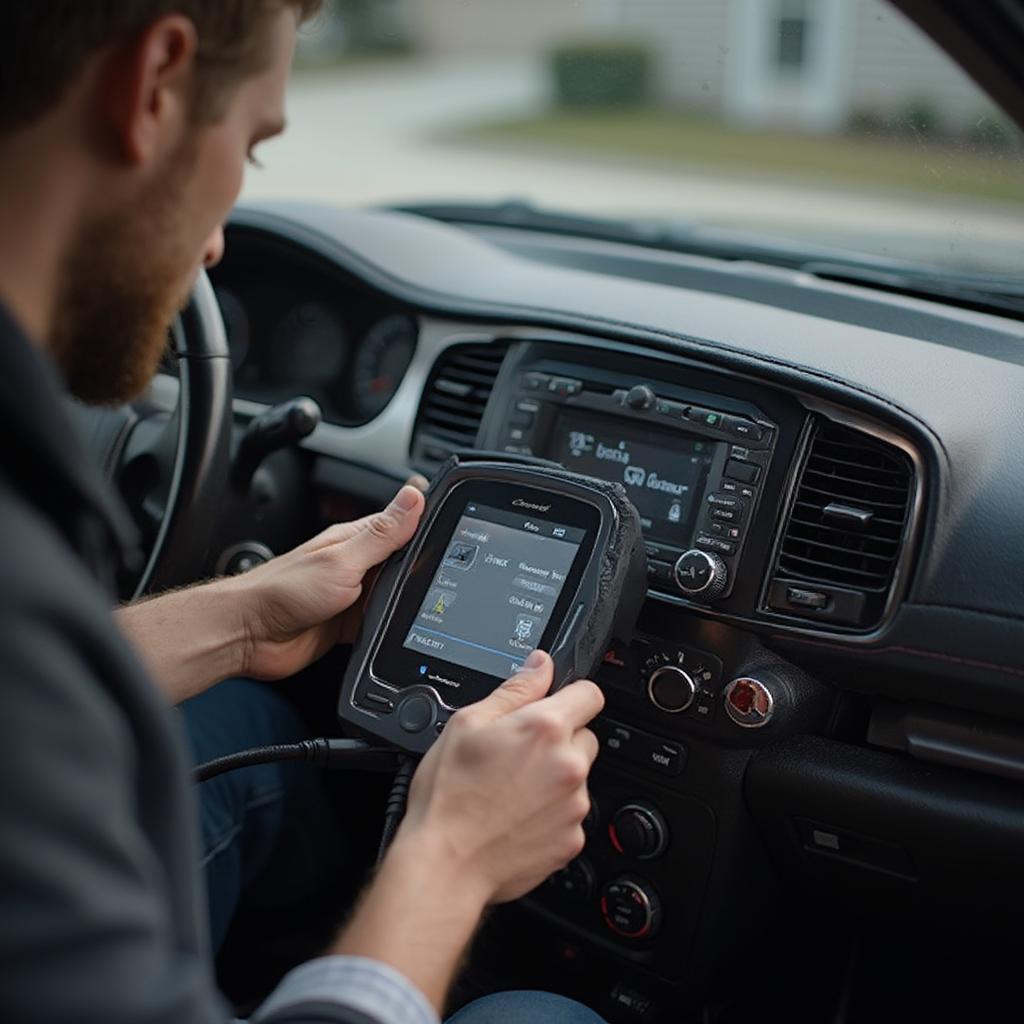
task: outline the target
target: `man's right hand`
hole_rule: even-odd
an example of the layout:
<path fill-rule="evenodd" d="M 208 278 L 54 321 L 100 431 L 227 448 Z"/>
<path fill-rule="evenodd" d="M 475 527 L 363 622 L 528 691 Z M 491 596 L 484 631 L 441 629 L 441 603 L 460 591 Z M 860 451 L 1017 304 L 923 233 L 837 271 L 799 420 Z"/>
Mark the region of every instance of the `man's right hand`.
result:
<path fill-rule="evenodd" d="M 421 764 L 412 784 L 407 814 L 395 843 L 420 849 L 425 857 L 445 865 L 443 875 L 475 890 L 484 904 L 508 901 L 525 894 L 581 852 L 584 841 L 582 822 L 590 807 L 586 781 L 600 745 L 587 726 L 605 705 L 602 691 L 591 681 L 578 681 L 547 697 L 554 671 L 550 656 L 535 651 L 522 669 L 482 701 L 457 712 Z"/>

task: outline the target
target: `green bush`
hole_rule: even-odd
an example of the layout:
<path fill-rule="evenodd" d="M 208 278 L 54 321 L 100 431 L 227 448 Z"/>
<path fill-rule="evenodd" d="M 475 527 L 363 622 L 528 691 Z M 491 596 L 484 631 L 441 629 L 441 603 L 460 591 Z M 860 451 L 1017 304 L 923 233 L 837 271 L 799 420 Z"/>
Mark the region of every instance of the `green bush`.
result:
<path fill-rule="evenodd" d="M 932 101 L 922 96 L 908 99 L 900 113 L 898 124 L 906 133 L 924 136 L 930 136 L 938 134 L 942 127 L 940 114 L 938 109 Z"/>
<path fill-rule="evenodd" d="M 604 40 L 564 44 L 551 51 L 550 64 L 555 86 L 556 103 L 561 107 L 599 109 L 639 106 L 650 103 L 653 59 L 650 48 L 646 44 L 629 41 Z"/>

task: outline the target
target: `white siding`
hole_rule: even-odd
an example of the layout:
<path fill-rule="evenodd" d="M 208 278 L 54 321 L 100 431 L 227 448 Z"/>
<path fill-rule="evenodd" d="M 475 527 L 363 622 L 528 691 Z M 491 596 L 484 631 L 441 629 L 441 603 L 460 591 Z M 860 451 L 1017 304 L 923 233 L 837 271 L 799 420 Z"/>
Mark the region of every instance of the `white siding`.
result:
<path fill-rule="evenodd" d="M 648 41 L 655 52 L 659 93 L 666 99 L 693 107 L 715 109 L 721 105 L 725 62 L 730 59 L 727 35 L 731 0 L 620 0 L 620 24 L 623 35 Z"/>
<path fill-rule="evenodd" d="M 588 37 L 607 26 L 612 11 L 607 0 L 406 0 L 406 22 L 418 47 L 430 54 L 531 54 L 543 51 L 560 40 Z"/>
<path fill-rule="evenodd" d="M 911 103 L 925 101 L 940 114 L 942 129 L 957 131 L 972 125 L 982 114 L 994 112 L 993 104 L 968 77 L 913 24 L 881 0 L 858 0 L 855 24 L 854 56 L 849 93 L 849 110 L 854 114 L 864 113 L 883 118 L 900 117 Z"/>

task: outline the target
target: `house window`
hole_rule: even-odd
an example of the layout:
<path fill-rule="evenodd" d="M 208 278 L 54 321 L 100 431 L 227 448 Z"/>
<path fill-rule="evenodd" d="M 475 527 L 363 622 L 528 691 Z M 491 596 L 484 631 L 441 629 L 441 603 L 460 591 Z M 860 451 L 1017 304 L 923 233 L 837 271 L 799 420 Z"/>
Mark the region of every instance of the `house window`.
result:
<path fill-rule="evenodd" d="M 780 71 L 799 73 L 805 65 L 807 58 L 807 46 L 809 27 L 809 0 L 781 0 L 777 25 L 776 65 Z"/>

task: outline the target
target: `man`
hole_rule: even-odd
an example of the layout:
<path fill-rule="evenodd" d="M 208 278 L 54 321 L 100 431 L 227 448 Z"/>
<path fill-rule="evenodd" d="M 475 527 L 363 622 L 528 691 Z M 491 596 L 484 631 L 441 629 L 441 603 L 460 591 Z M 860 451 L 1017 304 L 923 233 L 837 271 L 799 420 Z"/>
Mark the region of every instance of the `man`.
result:
<path fill-rule="evenodd" d="M 0 10 L 0 352 L 0 420 L 6 428 L 0 455 L 0 654 L 4 697 L 0 725 L 0 1018 L 6 1021 L 201 1024 L 228 1019 L 211 973 L 188 763 L 172 706 L 235 674 L 277 680 L 302 668 L 330 648 L 368 570 L 411 538 L 424 504 L 417 489 L 404 487 L 386 510 L 356 523 L 339 525 L 246 577 L 222 580 L 110 614 L 109 581 L 122 535 L 120 512 L 72 438 L 59 408 L 59 382 L 87 401 L 123 402 L 142 391 L 156 368 L 167 326 L 203 263 L 215 263 L 223 247 L 220 227 L 239 191 L 246 159 L 260 141 L 282 130 L 284 91 L 298 23 L 319 5 L 311 0 L 10 0 Z M 522 895 L 581 849 L 587 776 L 598 746 L 586 726 L 603 704 L 598 687 L 583 681 L 547 698 L 551 660 L 536 652 L 522 671 L 479 704 L 459 713 L 417 771 L 405 820 L 380 871 L 326 956 L 294 970 L 255 1014 L 261 1023 L 434 1021 L 461 956 L 486 906 Z M 584 1009 L 527 995 L 468 1009 L 463 1020 L 596 1020 Z"/>

